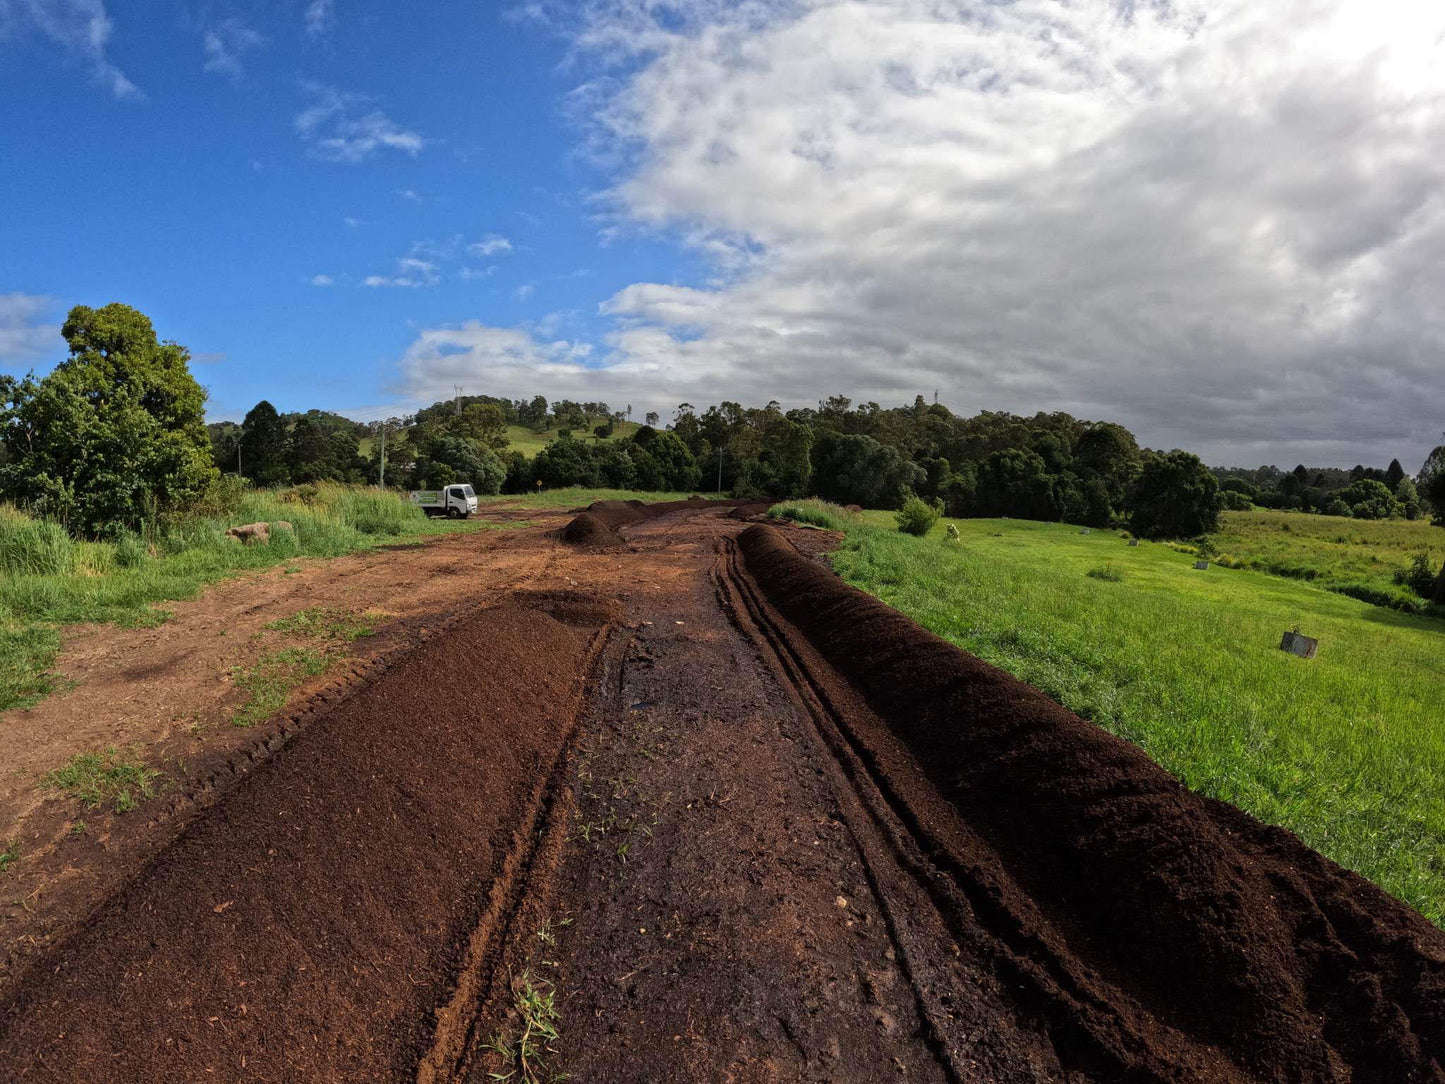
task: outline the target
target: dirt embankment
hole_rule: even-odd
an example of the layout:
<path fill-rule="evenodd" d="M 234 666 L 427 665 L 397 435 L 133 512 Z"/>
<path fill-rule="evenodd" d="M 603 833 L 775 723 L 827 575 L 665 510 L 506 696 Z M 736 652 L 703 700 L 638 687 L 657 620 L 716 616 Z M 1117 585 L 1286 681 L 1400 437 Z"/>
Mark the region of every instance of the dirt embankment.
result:
<path fill-rule="evenodd" d="M 524 594 L 463 621 L 411 653 L 304 730 L 193 824 L 0 1005 L 0 1077 L 23 1081 L 394 1080 L 413 1078 L 458 973 L 460 953 L 486 917 L 500 915 L 531 842 L 537 811 L 555 788 L 554 771 L 583 697 L 582 681 L 611 621 L 610 613 L 585 599 Z"/>
<path fill-rule="evenodd" d="M 859 756 L 994 937 L 995 966 L 1012 974 L 1020 998 L 1045 1020 L 1064 1064 L 1098 1079 L 1237 1079 L 1213 1059 L 1222 1052 L 1245 1078 L 1274 1081 L 1445 1081 L 1445 935 L 1409 908 L 1314 852 L 1283 830 L 1264 826 L 1235 808 L 1194 794 L 1135 747 L 1086 722 L 1029 686 L 954 647 L 796 552 L 776 530 L 754 525 L 738 538 L 748 571 L 773 607 L 839 673 L 912 753 L 906 764 L 860 732 L 849 735 Z M 960 816 L 953 827 L 912 805 L 910 776 L 920 769 Z"/>

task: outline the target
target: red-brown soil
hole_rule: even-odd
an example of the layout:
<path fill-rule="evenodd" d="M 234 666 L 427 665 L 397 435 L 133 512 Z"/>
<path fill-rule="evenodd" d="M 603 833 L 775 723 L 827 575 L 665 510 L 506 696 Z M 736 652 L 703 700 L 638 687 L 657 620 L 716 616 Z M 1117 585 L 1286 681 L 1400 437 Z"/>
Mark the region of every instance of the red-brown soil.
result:
<path fill-rule="evenodd" d="M 111 893 L 184 827 L 186 820 L 352 687 L 365 683 L 387 657 L 420 644 L 457 616 L 543 576 L 556 548 L 547 537 L 566 514 L 490 507 L 485 512 L 493 528 L 329 560 L 305 559 L 217 583 L 192 600 L 163 603 L 174 616 L 152 629 L 89 624 L 67 630 L 57 673 L 67 687 L 29 710 L 0 713 L 0 841 L 18 840 L 22 856 L 0 880 L 0 995 L 21 966 Z M 114 746 L 159 771 L 159 797 L 119 817 L 107 808 L 89 810 L 43 784 L 43 777 L 72 756 Z M 327 671 L 296 689 L 285 712 L 249 730 L 230 723 L 246 697 L 234 678 L 266 653 L 292 644 L 325 649 L 330 663 Z M 265 628 L 275 620 L 313 608 L 366 617 L 376 632 L 350 643 L 319 644 Z"/>
<path fill-rule="evenodd" d="M 625 549 L 576 548 L 528 531 L 487 542 L 545 558 L 521 592 L 495 595 L 348 686 L 200 813 L 74 933 L 39 956 L 0 999 L 0 1078 L 22 1080 L 489 1081 L 496 1074 L 595 1081 L 1445 1081 L 1445 936 L 1401 904 L 1235 809 L 1195 797 L 1132 748 L 841 583 L 814 554 L 832 535 L 747 526 L 729 508 L 685 503 L 614 526 Z M 558 1036 L 521 1065 L 516 994 L 528 985 L 556 996 Z"/>

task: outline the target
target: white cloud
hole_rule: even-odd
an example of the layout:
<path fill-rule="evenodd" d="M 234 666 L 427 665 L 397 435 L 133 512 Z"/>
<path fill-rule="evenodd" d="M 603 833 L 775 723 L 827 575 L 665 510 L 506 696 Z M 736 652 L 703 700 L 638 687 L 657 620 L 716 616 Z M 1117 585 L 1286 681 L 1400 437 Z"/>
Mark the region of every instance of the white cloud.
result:
<path fill-rule="evenodd" d="M 490 234 L 469 246 L 467 251 L 473 255 L 487 257 L 502 253 L 507 253 L 513 250 L 513 243 L 504 236 Z"/>
<path fill-rule="evenodd" d="M 460 277 L 464 280 L 474 280 L 487 278 L 493 275 L 497 269 L 495 265 L 490 265 L 486 267 L 478 269 L 467 266 L 463 266 L 459 273 Z"/>
<path fill-rule="evenodd" d="M 440 281 L 440 268 L 435 262 L 412 256 L 397 259 L 395 275 L 389 276 L 370 275 L 365 278 L 362 283 L 368 287 L 398 287 L 415 288 L 436 286 Z"/>
<path fill-rule="evenodd" d="M 402 363 L 403 386 L 419 400 L 450 394 L 452 386 L 464 377 L 488 388 L 535 388 L 546 382 L 549 386 L 586 387 L 590 371 L 583 365 L 592 351 L 590 344 L 561 340 L 544 341 L 525 328 L 490 327 L 474 321 L 455 327 L 423 330 L 408 349 Z M 508 391 L 488 394 L 512 394 Z"/>
<path fill-rule="evenodd" d="M 333 0 L 309 0 L 304 15 L 307 32 L 313 36 L 322 36 L 327 32 L 330 26 L 334 12 L 334 5 Z"/>
<path fill-rule="evenodd" d="M 30 363 L 52 353 L 58 353 L 64 348 L 59 324 L 47 320 L 54 313 L 55 301 L 48 296 L 17 293 L 0 294 L 0 365 L 14 368 Z"/>
<path fill-rule="evenodd" d="M 420 133 L 400 127 L 381 111 L 369 108 L 373 99 L 363 95 L 342 92 L 324 85 L 310 83 L 305 86 L 313 103 L 296 115 L 292 126 L 317 157 L 337 162 L 357 162 L 365 160 L 381 149 L 400 150 L 414 157 L 426 144 Z"/>
<path fill-rule="evenodd" d="M 355 229 L 367 225 L 365 221 L 353 216 L 343 216 L 343 223 L 350 228 Z"/>
<path fill-rule="evenodd" d="M 630 57 L 636 70 L 592 81 L 578 97 L 595 111 L 589 144 L 619 171 L 606 201 L 611 229 L 669 231 L 711 261 L 717 280 L 690 286 L 635 283 L 602 306 L 615 323 L 607 356 L 584 376 L 594 390 L 623 388 L 634 402 L 812 400 L 833 390 L 892 403 L 938 390 L 955 408 L 1059 409 L 1126 422 L 1149 444 L 1194 448 L 1215 461 L 1407 461 L 1429 448 L 1445 415 L 1445 316 L 1438 303 L 1445 289 L 1445 7 L 1408 0 L 1182 0 L 1124 4 L 1112 0 L 874 0 L 846 3 L 596 0 L 574 34 L 578 53 Z M 547 392 L 540 369 L 527 388 Z"/>
<path fill-rule="evenodd" d="M 265 43 L 265 37 L 246 26 L 238 19 L 230 18 L 205 31 L 202 43 L 206 59 L 203 70 L 224 75 L 233 79 L 239 79 L 243 73 L 242 61 L 245 55 Z"/>
<path fill-rule="evenodd" d="M 412 189 L 398 189 L 395 194 L 407 201 L 418 203 L 424 202 L 424 198 L 419 193 Z"/>
<path fill-rule="evenodd" d="M 118 98 L 144 98 L 144 93 L 108 58 L 107 49 L 113 28 L 103 0 L 0 0 L 0 33 L 21 25 L 33 26 L 51 40 L 82 59 L 88 66 L 94 78 Z"/>
<path fill-rule="evenodd" d="M 310 280 L 310 285 L 318 287 L 328 287 L 334 285 L 334 280 L 332 276 L 325 274 L 315 274 Z"/>
<path fill-rule="evenodd" d="M 521 284 L 514 288 L 512 295 L 516 300 L 523 301 L 530 299 L 536 291 L 536 282 L 529 282 Z"/>

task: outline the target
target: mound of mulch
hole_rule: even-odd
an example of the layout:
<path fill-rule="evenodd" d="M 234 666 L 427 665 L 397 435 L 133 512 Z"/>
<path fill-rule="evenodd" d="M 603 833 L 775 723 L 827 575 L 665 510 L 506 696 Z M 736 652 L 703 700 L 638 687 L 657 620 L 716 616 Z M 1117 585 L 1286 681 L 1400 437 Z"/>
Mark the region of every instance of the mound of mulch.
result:
<path fill-rule="evenodd" d="M 619 528 L 682 510 L 725 510 L 756 503 L 727 499 L 709 500 L 696 495 L 684 500 L 648 504 L 637 500 L 593 502 L 562 529 L 560 537 L 563 542 L 582 548 L 594 550 L 617 550 L 626 548 L 626 543 L 618 532 Z"/>
<path fill-rule="evenodd" d="M 583 512 L 567 523 L 560 533 L 560 538 L 563 542 L 576 547 L 589 550 L 617 550 L 625 548 L 625 543 L 619 534 L 602 517 L 590 512 Z"/>
<path fill-rule="evenodd" d="M 728 514 L 728 518 L 733 519 L 744 520 L 765 514 L 771 506 L 768 502 L 756 502 L 736 505 Z"/>
<path fill-rule="evenodd" d="M 1087 722 L 1028 685 L 957 648 L 801 555 L 771 527 L 753 525 L 738 538 L 748 571 L 773 607 L 841 674 L 901 741 L 983 845 L 977 852 L 943 856 L 957 877 L 996 867 L 1005 871 L 989 884 L 987 906 L 1017 945 L 1034 945 L 1021 975 L 1070 1009 L 1054 1042 L 1111 1049 L 1112 1063 L 1153 1081 L 1183 1043 L 1216 1048 L 1241 1068 L 1240 1080 L 1374 1082 L 1445 1081 L 1445 935 L 1409 907 L 1310 849 L 1289 832 L 1262 824 L 1233 806 L 1194 794 L 1137 748 Z"/>

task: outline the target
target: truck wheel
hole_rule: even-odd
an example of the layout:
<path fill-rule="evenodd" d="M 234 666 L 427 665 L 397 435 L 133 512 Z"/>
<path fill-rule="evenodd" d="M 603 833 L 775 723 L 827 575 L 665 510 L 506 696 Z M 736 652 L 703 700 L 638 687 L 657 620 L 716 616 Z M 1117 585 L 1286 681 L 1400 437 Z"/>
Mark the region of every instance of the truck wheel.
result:
<path fill-rule="evenodd" d="M 459 509 L 452 507 L 447 510 L 448 519 L 449 518 L 455 519 L 463 517 Z"/>

